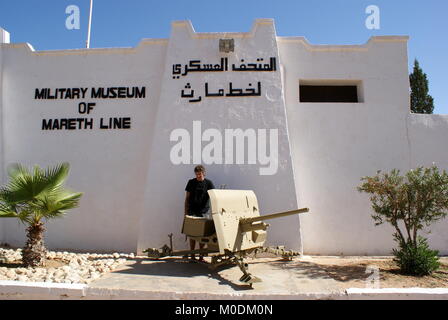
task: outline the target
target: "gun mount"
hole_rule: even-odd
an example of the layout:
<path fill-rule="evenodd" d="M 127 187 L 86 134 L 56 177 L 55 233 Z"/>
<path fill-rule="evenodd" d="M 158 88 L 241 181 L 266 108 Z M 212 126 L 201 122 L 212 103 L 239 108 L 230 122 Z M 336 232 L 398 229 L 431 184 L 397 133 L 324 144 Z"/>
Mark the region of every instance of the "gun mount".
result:
<path fill-rule="evenodd" d="M 243 259 L 249 255 L 266 252 L 281 256 L 285 259 L 291 260 L 295 256 L 299 256 L 299 252 L 287 250 L 282 246 L 276 247 L 263 247 L 267 237 L 267 230 L 270 225 L 263 222 L 267 220 L 272 219 L 309 212 L 309 208 L 304 208 L 283 212 L 265 215 L 260 215 L 257 198 L 254 192 L 250 190 L 228 190 L 215 189 L 207 191 L 210 197 L 212 220 L 200 217 L 185 216 L 182 228 L 182 233 L 200 243 L 207 244 L 206 249 L 174 251 L 170 235 L 170 246 L 166 245 L 159 249 L 150 248 L 145 250 L 150 258 L 158 259 L 169 256 L 186 256 L 192 254 L 198 254 L 211 257 L 211 263 L 206 263 L 212 270 L 220 266 L 231 263 L 237 264 L 243 273 L 240 282 L 251 285 L 262 280 L 248 273 L 248 265 Z"/>

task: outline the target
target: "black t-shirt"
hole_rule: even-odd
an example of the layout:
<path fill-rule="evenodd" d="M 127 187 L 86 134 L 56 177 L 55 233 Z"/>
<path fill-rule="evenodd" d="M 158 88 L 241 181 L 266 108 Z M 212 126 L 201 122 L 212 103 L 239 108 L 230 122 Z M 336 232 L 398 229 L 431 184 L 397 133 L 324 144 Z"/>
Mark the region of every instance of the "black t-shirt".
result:
<path fill-rule="evenodd" d="M 210 207 L 209 198 L 207 191 L 211 189 L 215 189 L 214 185 L 213 185 L 212 181 L 205 178 L 203 181 L 199 181 L 195 178 L 188 181 L 185 191 L 190 192 L 189 203 L 189 210 L 188 214 L 190 215 L 201 216 L 208 211 Z"/>

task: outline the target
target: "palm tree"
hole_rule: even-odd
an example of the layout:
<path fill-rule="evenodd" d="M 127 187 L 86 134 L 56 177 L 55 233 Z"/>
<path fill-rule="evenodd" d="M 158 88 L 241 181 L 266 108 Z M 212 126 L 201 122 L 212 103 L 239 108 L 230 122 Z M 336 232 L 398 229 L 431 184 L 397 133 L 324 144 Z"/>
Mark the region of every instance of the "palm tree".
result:
<path fill-rule="evenodd" d="M 28 226 L 27 230 L 27 241 L 22 253 L 22 261 L 25 266 L 45 266 L 46 250 L 44 243 L 44 219 L 47 221 L 51 219 L 61 217 L 65 214 L 67 210 L 77 207 L 82 193 L 73 192 L 64 188 L 63 184 L 69 173 L 69 163 L 64 163 L 54 167 L 50 167 L 44 170 L 37 166 L 31 171 L 19 164 L 14 164 L 8 169 L 9 181 L 7 185 L 0 188 L 0 217 L 12 217 L 17 218 L 23 223 Z"/>

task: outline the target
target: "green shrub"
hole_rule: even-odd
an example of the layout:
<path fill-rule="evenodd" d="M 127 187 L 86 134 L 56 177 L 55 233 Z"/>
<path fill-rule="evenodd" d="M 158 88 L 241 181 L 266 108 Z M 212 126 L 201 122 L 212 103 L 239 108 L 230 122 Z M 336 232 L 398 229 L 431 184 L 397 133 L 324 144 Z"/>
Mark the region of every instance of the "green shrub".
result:
<path fill-rule="evenodd" d="M 399 249 L 394 249 L 395 260 L 403 273 L 413 275 L 422 275 L 429 274 L 438 268 L 438 252 L 429 249 L 426 239 L 419 236 L 418 232 L 432 223 L 446 217 L 448 210 L 448 175 L 446 171 L 439 172 L 438 168 L 434 165 L 429 168 L 420 167 L 409 171 L 403 177 L 398 169 L 394 169 L 389 173 L 383 173 L 379 170 L 375 176 L 362 178 L 363 184 L 358 187 L 358 191 L 369 193 L 373 211 L 372 217 L 377 225 L 387 222 L 395 228 L 394 238 L 398 245 Z"/>
<path fill-rule="evenodd" d="M 395 257 L 394 261 L 397 263 L 402 273 L 409 275 L 423 276 L 428 275 L 437 270 L 440 265 L 437 250 L 431 250 L 428 245 L 426 239 L 422 237 L 418 237 L 417 245 L 416 247 L 411 243 L 407 243 L 399 245 L 399 250 L 393 248 L 393 253 Z"/>

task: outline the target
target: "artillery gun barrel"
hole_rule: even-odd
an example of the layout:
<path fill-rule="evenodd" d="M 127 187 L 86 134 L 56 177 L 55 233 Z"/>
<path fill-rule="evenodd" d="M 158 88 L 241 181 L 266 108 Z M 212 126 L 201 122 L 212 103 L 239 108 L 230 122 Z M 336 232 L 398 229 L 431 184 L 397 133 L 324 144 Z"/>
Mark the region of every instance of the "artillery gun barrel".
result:
<path fill-rule="evenodd" d="M 250 218 L 245 218 L 240 220 L 241 225 L 242 224 L 249 224 L 254 222 L 277 218 L 291 215 L 309 212 L 309 208 L 303 208 L 299 209 L 277 213 L 261 216 Z"/>

